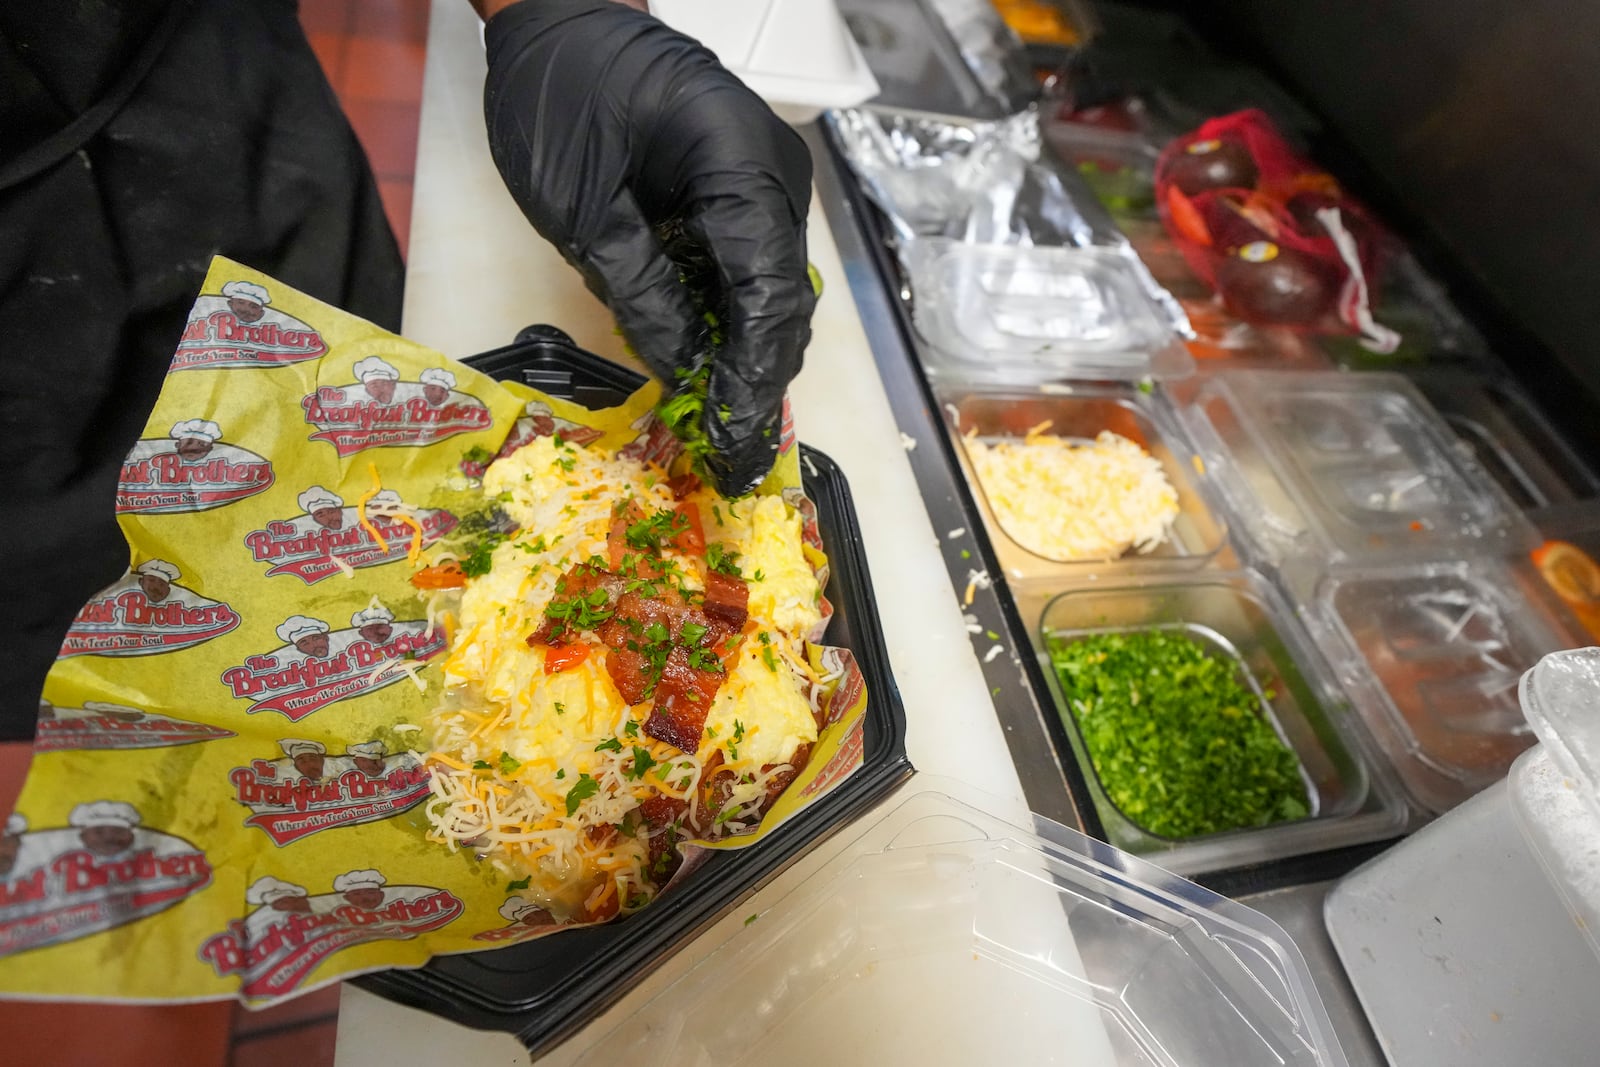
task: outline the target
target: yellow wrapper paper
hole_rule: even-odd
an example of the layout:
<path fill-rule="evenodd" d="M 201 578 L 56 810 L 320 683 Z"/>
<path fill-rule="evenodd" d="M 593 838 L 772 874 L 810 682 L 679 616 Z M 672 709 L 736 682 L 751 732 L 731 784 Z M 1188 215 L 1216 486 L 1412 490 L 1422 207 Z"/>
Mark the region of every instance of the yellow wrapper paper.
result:
<path fill-rule="evenodd" d="M 423 839 L 428 780 L 422 727 L 440 695 L 435 661 L 447 648 L 410 583 L 412 543 L 429 546 L 486 503 L 473 480 L 487 457 L 558 429 L 571 441 L 663 460 L 676 446 L 649 412 L 660 391 L 653 382 L 620 407 L 596 412 L 488 377 L 222 258 L 213 262 L 150 420 L 123 468 L 115 506 L 130 547 L 130 572 L 80 610 L 46 685 L 32 770 L 0 841 L 0 996 L 180 1002 L 234 997 L 257 1008 L 367 970 L 419 966 L 431 957 L 559 934 L 502 919 L 508 888 L 500 871 Z M 861 765 L 865 691 L 849 651 L 811 645 L 812 662 L 842 676 L 826 695 L 827 723 L 808 763 L 755 832 L 710 847 L 749 846 Z M 781 492 L 805 514 L 808 556 L 825 567 L 786 418 L 782 458 L 761 491 Z M 358 510 L 397 498 L 414 509 L 416 524 Z M 671 889 L 650 907 L 673 907 Z"/>

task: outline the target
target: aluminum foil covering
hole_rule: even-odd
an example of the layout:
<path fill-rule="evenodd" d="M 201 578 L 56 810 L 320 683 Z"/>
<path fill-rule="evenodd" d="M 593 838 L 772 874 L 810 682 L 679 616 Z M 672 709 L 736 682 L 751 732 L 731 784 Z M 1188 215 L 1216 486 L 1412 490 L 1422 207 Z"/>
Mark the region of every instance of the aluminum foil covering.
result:
<path fill-rule="evenodd" d="M 1042 153 L 1038 113 L 1032 108 L 995 121 L 931 116 L 872 107 L 829 111 L 824 118 L 856 178 L 892 223 L 903 268 L 911 242 L 936 236 L 975 245 L 1084 247 L 1095 246 L 1116 250 L 1129 258 L 1142 287 L 1181 336 L 1194 337 L 1182 307 L 1151 275 L 1080 176 L 1063 166 L 1053 153 Z"/>

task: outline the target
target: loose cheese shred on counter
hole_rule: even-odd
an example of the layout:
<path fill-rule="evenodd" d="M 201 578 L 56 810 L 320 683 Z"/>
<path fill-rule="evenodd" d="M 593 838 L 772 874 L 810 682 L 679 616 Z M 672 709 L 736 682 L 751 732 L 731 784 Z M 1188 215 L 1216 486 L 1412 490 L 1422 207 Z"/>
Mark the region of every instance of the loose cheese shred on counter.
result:
<path fill-rule="evenodd" d="M 1049 559 L 1063 561 L 1112 560 L 1131 549 L 1145 554 L 1163 543 L 1179 513 L 1178 498 L 1160 462 L 1135 443 L 1110 431 L 1102 431 L 1093 442 L 1080 443 L 1045 433 L 1050 423 L 1031 428 L 1021 441 L 1002 440 L 990 444 L 970 434 L 965 440 L 973 469 L 999 525 L 1019 546 Z"/>

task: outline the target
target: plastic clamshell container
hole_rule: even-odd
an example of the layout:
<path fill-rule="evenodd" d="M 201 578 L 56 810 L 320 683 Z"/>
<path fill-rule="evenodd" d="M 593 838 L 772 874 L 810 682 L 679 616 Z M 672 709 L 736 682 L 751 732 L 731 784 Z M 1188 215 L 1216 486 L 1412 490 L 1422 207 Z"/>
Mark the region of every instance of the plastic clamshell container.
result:
<path fill-rule="evenodd" d="M 1202 574 L 1186 578 L 1078 588 L 1058 595 L 1045 606 L 1040 622 L 1043 670 L 1050 681 L 1051 692 L 1110 842 L 1137 854 L 1148 855 L 1177 871 L 1212 871 L 1386 837 L 1398 831 L 1404 820 L 1403 809 L 1370 771 L 1370 759 L 1344 723 L 1350 711 L 1328 667 L 1281 598 L 1260 574 L 1248 570 Z M 1240 680 L 1261 698 L 1264 712 L 1279 738 L 1297 755 L 1312 811 L 1308 818 L 1181 839 L 1158 836 L 1123 813 L 1106 793 L 1048 658 L 1051 646 L 1096 634 L 1171 630 L 1194 638 L 1210 654 L 1232 662 Z"/>
<path fill-rule="evenodd" d="M 700 41 L 786 121 L 797 126 L 815 120 L 824 109 L 853 107 L 877 95 L 879 86 L 832 0 L 650 0 L 649 10 L 669 26 Z"/>
<path fill-rule="evenodd" d="M 1154 172 L 1159 150 L 1138 136 L 1124 131 L 1104 130 L 1066 122 L 1041 122 L 1041 132 L 1046 141 L 1063 160 L 1080 174 L 1104 206 L 1119 223 L 1128 220 L 1155 220 L 1157 216 L 1155 200 Z"/>
<path fill-rule="evenodd" d="M 801 443 L 805 490 L 817 509 L 819 528 L 831 563 L 826 595 L 835 608 L 825 640 L 852 650 L 864 674 L 870 700 L 863 724 L 863 766 L 774 834 L 751 847 L 719 851 L 654 904 L 625 919 L 487 951 L 436 957 L 419 969 L 376 972 L 353 979 L 357 984 L 388 998 L 471 1027 L 512 1032 L 535 1054 L 551 1047 L 603 1011 L 690 938 L 813 845 L 872 808 L 913 773 L 904 751 L 905 712 L 889 666 L 848 484 L 833 460 Z M 520 381 L 549 394 L 597 409 L 620 404 L 647 379 L 579 348 L 561 331 L 535 325 L 522 331 L 514 344 L 469 358 L 464 362 L 497 379 Z"/>
<path fill-rule="evenodd" d="M 1600 648 L 1591 647 L 1553 653 L 1544 657 L 1520 680 L 1519 695 L 1527 720 L 1542 744 L 1519 759 L 1512 770 L 1510 790 L 1514 814 L 1534 853 L 1595 952 L 1600 957 L 1600 722 L 1595 713 L 1600 704 Z"/>
<path fill-rule="evenodd" d="M 1141 286 L 1136 264 L 1125 251 L 1096 247 L 1034 247 L 967 244 L 936 238 L 914 241 L 904 250 L 914 299 L 914 323 L 928 346 L 926 368 L 933 377 L 966 382 L 1025 384 L 1072 379 L 1136 380 L 1184 376 L 1194 365 L 1159 308 Z"/>
<path fill-rule="evenodd" d="M 1291 569 L 1349 562 L 1373 563 L 1515 553 L 1531 549 L 1538 541 L 1533 528 L 1469 454 L 1418 390 L 1400 375 L 1302 371 L 1240 371 L 1206 379 L 1187 410 L 1196 442 L 1234 510 L 1237 525 L 1268 564 Z"/>
<path fill-rule="evenodd" d="M 1470 368 L 1428 365 L 1403 372 L 1435 406 L 1443 419 L 1471 450 L 1475 458 L 1519 508 L 1536 509 L 1600 496 L 1600 477 L 1572 449 L 1524 391 L 1510 379 Z"/>
<path fill-rule="evenodd" d="M 580 1064 L 651 1063 L 664 1067 L 797 1063 L 1070 1063 L 1080 1067 L 1119 1065 L 1341 1065 L 1346 1062 L 1300 952 L 1281 928 L 1255 911 L 1038 816 L 1027 831 L 985 810 L 996 803 L 972 797 L 957 783 L 919 777 L 880 807 L 870 827 L 830 862 L 730 934 L 710 954 L 585 1049 Z"/>
<path fill-rule="evenodd" d="M 1078 384 L 1067 387 L 1026 390 L 985 387 L 941 387 L 939 393 L 948 427 L 962 457 L 964 474 L 972 485 L 1003 572 L 1011 579 L 1079 578 L 1091 573 L 1100 575 L 1198 569 L 1217 556 L 1227 543 L 1227 524 L 1211 506 L 1209 479 L 1196 467 L 1193 445 L 1164 400 L 1129 386 Z M 1164 542 L 1145 554 L 1132 549 L 1116 559 L 1064 560 L 1049 556 L 1018 540 L 997 515 L 986 486 L 978 478 L 968 458 L 967 433 L 975 431 L 978 440 L 990 445 L 1005 441 L 1021 442 L 1027 430 L 1048 421 L 1049 433 L 1075 441 L 1092 441 L 1101 431 L 1110 430 L 1134 442 L 1155 457 L 1178 496 L 1179 512 Z"/>
<path fill-rule="evenodd" d="M 1518 701 L 1518 680 L 1542 655 L 1563 646 L 1560 624 L 1524 593 L 1529 580 L 1498 560 L 1482 560 L 1331 572 L 1319 583 L 1314 614 L 1330 635 L 1325 645 L 1339 660 L 1367 724 L 1414 800 L 1429 812 L 1444 812 L 1505 775 L 1513 760 L 1535 741 Z"/>

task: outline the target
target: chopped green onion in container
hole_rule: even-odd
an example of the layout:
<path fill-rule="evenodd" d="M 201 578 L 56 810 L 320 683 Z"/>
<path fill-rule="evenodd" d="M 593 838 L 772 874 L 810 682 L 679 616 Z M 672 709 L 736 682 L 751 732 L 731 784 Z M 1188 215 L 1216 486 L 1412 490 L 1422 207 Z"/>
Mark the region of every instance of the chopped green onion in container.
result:
<path fill-rule="evenodd" d="M 1211 652 L 1197 639 L 1175 630 L 1151 630 L 1052 638 L 1048 645 L 1052 666 L 1098 778 L 1110 800 L 1128 819 L 1152 834 L 1168 838 L 1184 838 L 1305 818 L 1310 814 L 1310 802 L 1297 757 L 1274 730 L 1256 693 L 1239 678 L 1236 664 Z"/>

